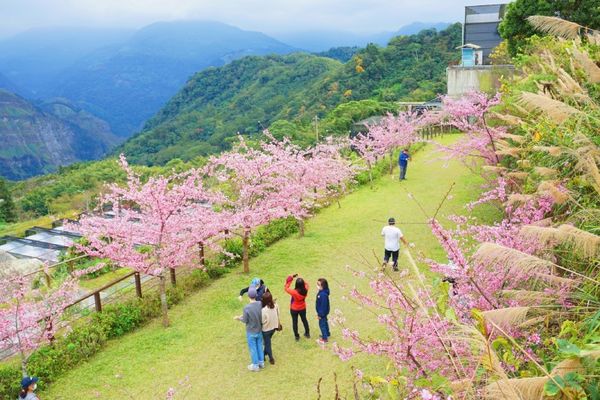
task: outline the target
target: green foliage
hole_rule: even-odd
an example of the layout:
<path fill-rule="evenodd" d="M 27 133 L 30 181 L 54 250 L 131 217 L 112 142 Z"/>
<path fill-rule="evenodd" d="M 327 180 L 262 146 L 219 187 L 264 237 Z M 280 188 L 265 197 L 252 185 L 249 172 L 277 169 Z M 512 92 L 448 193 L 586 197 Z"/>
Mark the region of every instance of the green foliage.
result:
<path fill-rule="evenodd" d="M 13 201 L 12 196 L 5 180 L 0 177 L 0 223 L 5 222 L 15 222 L 16 220 L 15 206 Z"/>
<path fill-rule="evenodd" d="M 548 0 L 516 0 L 508 4 L 504 18 L 499 27 L 499 31 L 502 37 L 508 41 L 508 49 L 511 55 L 515 55 L 522 52 L 526 39 L 536 34 L 540 34 L 526 21 L 526 18 L 533 15 L 558 16 L 565 19 L 593 29 L 600 29 L 600 3 L 596 0 L 560 0 L 556 1 Z"/>
<path fill-rule="evenodd" d="M 445 69 L 449 62 L 457 60 L 460 54 L 454 49 L 461 41 L 461 26 L 456 24 L 443 31 L 425 30 L 416 35 L 395 37 L 386 48 L 370 45 L 359 51 L 344 64 L 328 58 L 299 53 L 283 56 L 247 57 L 218 68 L 211 68 L 195 74 L 178 94 L 171 99 L 163 109 L 147 122 L 142 132 L 118 148 L 133 161 L 150 165 L 163 164 L 175 157 L 186 161 L 228 148 L 231 137 L 237 133 L 254 135 L 278 121 L 285 120 L 288 124 L 278 122 L 274 130 L 277 135 L 285 135 L 308 143 L 314 117 L 318 116 L 329 124 L 324 128 L 330 134 L 344 135 L 351 123 L 375 110 L 389 110 L 389 102 L 400 100 L 428 100 L 445 91 Z M 335 108 L 346 103 L 369 99 L 380 103 L 356 103 L 345 108 Z M 289 131 L 297 128 L 300 132 L 295 134 Z"/>
<path fill-rule="evenodd" d="M 356 46 L 343 46 L 341 47 L 335 47 L 323 52 L 316 53 L 316 55 L 323 57 L 331 58 L 337 60 L 341 62 L 346 62 L 350 60 L 354 55 L 360 51 L 360 48 Z"/>
<path fill-rule="evenodd" d="M 331 111 L 323 121 L 322 128 L 325 135 L 331 132 L 348 132 L 354 123 L 374 115 L 382 115 L 388 113 L 397 112 L 398 106 L 391 102 L 383 102 L 372 99 L 365 99 L 367 100 L 351 101 L 339 105 Z"/>
<path fill-rule="evenodd" d="M 40 386 L 50 383 L 75 366 L 90 358 L 102 348 L 108 340 L 123 336 L 151 319 L 161 315 L 161 307 L 159 295 L 155 292 L 147 292 L 142 299 L 135 298 L 118 304 L 104 306 L 101 313 L 93 313 L 88 321 L 73 328 L 71 332 L 64 337 L 56 339 L 53 344 L 38 349 L 30 358 L 28 364 L 28 373 L 42 378 Z M 225 240 L 224 248 L 237 257 L 227 258 L 220 256 L 215 260 L 207 260 L 207 271 L 195 270 L 177 281 L 177 286 L 168 288 L 167 297 L 169 306 L 179 303 L 186 295 L 195 291 L 205 285 L 209 280 L 221 277 L 227 271 L 221 264 L 230 267 L 237 266 L 242 252 L 241 241 L 237 238 Z M 251 256 L 257 255 L 270 245 L 298 231 L 298 223 L 293 217 L 274 221 L 267 225 L 258 228 L 251 236 Z M 12 398 L 17 394 L 20 377 L 20 365 L 7 364 L 0 367 L 0 398 Z M 76 268 L 84 268 L 97 260 L 78 263 Z"/>

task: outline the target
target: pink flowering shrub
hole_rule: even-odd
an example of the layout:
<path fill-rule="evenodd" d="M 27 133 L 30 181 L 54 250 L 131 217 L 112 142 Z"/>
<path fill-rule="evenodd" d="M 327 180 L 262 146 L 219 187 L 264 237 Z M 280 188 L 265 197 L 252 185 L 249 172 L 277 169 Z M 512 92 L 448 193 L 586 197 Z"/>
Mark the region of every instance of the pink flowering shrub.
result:
<path fill-rule="evenodd" d="M 389 114 L 385 118 L 377 124 L 369 126 L 367 132 L 359 134 L 351 140 L 351 144 L 354 149 L 366 163 L 369 171 L 377 161 L 386 155 L 390 156 L 390 168 L 392 168 L 395 160 L 392 159 L 394 151 L 398 149 L 407 147 L 420 140 L 418 132 L 425 122 L 424 118 L 412 113 L 402 113 L 397 116 Z"/>
<path fill-rule="evenodd" d="M 497 142 L 506 132 L 505 127 L 493 127 L 488 124 L 487 115 L 494 106 L 500 104 L 501 98 L 499 93 L 492 97 L 480 92 L 472 92 L 459 99 L 454 99 L 448 96 L 442 97 L 444 117 L 446 121 L 464 133 L 464 137 L 451 146 L 439 146 L 448 154 L 448 158 L 458 158 L 467 163 L 477 162 L 481 160 L 487 165 L 496 165 L 500 160 L 497 151 Z"/>
<path fill-rule="evenodd" d="M 377 316 L 377 322 L 385 327 L 385 338 L 366 337 L 346 326 L 345 320 L 337 315 L 334 320 L 341 325 L 343 337 L 352 344 L 351 349 L 335 344 L 334 351 L 345 361 L 357 353 L 387 357 L 394 367 L 394 372 L 384 379 L 390 384 L 400 381 L 397 374 L 402 374 L 408 381 L 399 394 L 410 399 L 445 399 L 448 388 L 437 387 L 435 391 L 421 390 L 414 384 L 424 378 L 443 377 L 442 381 L 473 380 L 477 370 L 481 368 L 481 351 L 472 345 L 474 339 L 463 333 L 478 331 L 487 343 L 499 343 L 496 351 L 506 355 L 499 363 L 507 373 L 516 373 L 519 366 L 538 358 L 533 349 L 537 348 L 541 340 L 538 334 L 523 328 L 507 327 L 503 333 L 489 327 L 481 312 L 512 307 L 542 304 L 544 295 L 549 295 L 561 304 L 570 291 L 569 287 L 539 281 L 539 273 L 548 272 L 544 266 L 521 269 L 510 263 L 490 262 L 483 258 L 476 258 L 471 255 L 480 243 L 490 243 L 533 256 L 546 256 L 542 243 L 522 237 L 519 232 L 523 225 L 531 225 L 547 217 L 552 211 L 554 203 L 551 197 L 542 195 L 517 206 L 511 205 L 504 206 L 504 219 L 491 225 L 478 223 L 473 217 L 453 216 L 449 218 L 457 225 L 452 229 L 444 228 L 436 218 L 429 220 L 429 227 L 446 253 L 448 263 L 425 260 L 432 270 L 441 274 L 450 285 L 428 284 L 415 265 L 410 274 L 406 271 L 396 280 L 381 273 L 369 279 L 372 293 L 349 292 L 353 301 L 372 310 Z M 496 187 L 483 194 L 479 200 L 467 206 L 471 210 L 475 205 L 493 201 L 500 204 L 508 198 L 506 182 L 498 178 Z M 530 299 L 526 302 L 506 295 L 507 291 L 540 290 L 540 299 Z M 501 338 L 505 333 L 520 342 L 522 351 L 514 352 L 508 340 Z M 356 277 L 365 277 L 364 273 L 353 272 Z"/>
<path fill-rule="evenodd" d="M 70 304 L 78 294 L 76 277 L 69 277 L 55 289 L 41 288 L 35 289 L 33 283 L 33 276 L 12 275 L 4 278 L 0 287 L 0 332 L 0 350 L 10 353 L 14 352 L 20 355 L 23 376 L 27 376 L 27 361 L 32 352 L 43 344 L 54 340 L 54 336 L 60 327 L 60 322 L 66 306 Z"/>

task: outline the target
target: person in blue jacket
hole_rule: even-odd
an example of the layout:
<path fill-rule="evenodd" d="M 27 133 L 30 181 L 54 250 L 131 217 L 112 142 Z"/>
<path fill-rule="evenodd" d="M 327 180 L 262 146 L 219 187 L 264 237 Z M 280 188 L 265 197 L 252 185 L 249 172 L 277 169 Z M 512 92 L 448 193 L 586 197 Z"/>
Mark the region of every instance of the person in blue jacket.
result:
<path fill-rule="evenodd" d="M 407 149 L 404 149 L 400 154 L 398 162 L 400 170 L 400 175 L 399 179 L 401 180 L 405 180 L 407 167 L 408 166 L 408 162 L 411 158 L 409 154 Z"/>
<path fill-rule="evenodd" d="M 321 331 L 321 336 L 316 342 L 321 345 L 325 345 L 328 341 L 330 334 L 328 322 L 327 317 L 330 311 L 330 306 L 329 295 L 330 293 L 327 280 L 323 278 L 319 278 L 317 282 L 318 293 L 316 299 L 316 310 L 319 322 L 319 326 Z"/>
<path fill-rule="evenodd" d="M 256 277 L 254 278 L 253 278 L 249 286 L 242 289 L 241 290 L 239 294 L 239 300 L 242 301 L 243 297 L 244 294 L 248 292 L 251 287 L 255 288 L 257 292 L 257 295 L 256 300 L 258 301 L 262 301 L 262 297 L 265 292 L 270 292 L 270 291 L 265 284 L 263 280 L 257 277 Z"/>

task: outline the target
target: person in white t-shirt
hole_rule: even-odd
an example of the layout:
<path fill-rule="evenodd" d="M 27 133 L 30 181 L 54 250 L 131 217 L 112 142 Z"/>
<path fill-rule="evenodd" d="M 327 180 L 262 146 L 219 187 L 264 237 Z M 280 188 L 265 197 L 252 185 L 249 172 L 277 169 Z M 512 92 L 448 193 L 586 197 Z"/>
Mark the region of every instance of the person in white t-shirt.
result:
<path fill-rule="evenodd" d="M 400 229 L 395 226 L 395 218 L 388 218 L 388 226 L 383 227 L 381 234 L 385 238 L 385 243 L 384 262 L 383 264 L 384 268 L 388 263 L 391 256 L 392 257 L 393 263 L 393 267 L 394 271 L 398 271 L 398 259 L 400 247 L 400 241 L 409 246 L 414 247 L 413 243 L 409 244 L 408 242 L 404 237 Z"/>

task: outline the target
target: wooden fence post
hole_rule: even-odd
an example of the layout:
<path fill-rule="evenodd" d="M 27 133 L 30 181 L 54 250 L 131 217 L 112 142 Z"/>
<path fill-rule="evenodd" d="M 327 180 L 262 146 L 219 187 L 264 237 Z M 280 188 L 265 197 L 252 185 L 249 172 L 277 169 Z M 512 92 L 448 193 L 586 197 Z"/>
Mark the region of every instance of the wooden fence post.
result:
<path fill-rule="evenodd" d="M 176 276 L 175 269 L 171 268 L 170 269 L 170 274 L 171 282 L 173 286 L 176 286 Z"/>
<path fill-rule="evenodd" d="M 138 298 L 142 298 L 142 291 L 141 278 L 139 273 L 135 273 L 134 275 L 134 279 L 135 283 L 136 294 Z"/>
<path fill-rule="evenodd" d="M 102 311 L 102 307 L 101 302 L 100 292 L 94 292 L 95 311 L 100 312 Z"/>
<path fill-rule="evenodd" d="M 49 288 L 51 287 L 51 278 L 49 273 L 45 271 L 44 272 L 45 278 L 48 289 Z"/>

